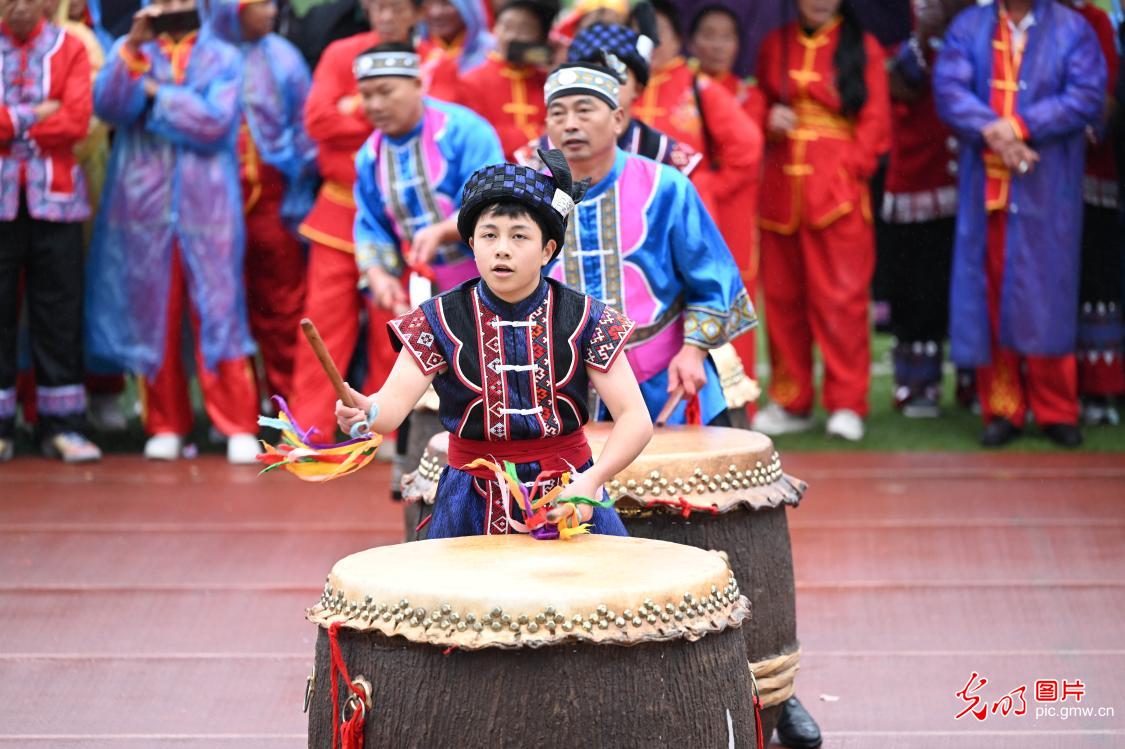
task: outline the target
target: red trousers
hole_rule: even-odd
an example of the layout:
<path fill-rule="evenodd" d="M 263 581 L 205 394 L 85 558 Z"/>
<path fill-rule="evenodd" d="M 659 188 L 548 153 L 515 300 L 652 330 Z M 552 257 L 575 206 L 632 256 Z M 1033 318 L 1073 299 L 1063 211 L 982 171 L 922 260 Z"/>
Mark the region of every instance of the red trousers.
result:
<path fill-rule="evenodd" d="M 331 247 L 314 243 L 310 249 L 304 315 L 315 323 L 333 360 L 340 372 L 345 374 L 357 343 L 360 325 L 360 312 L 366 306 L 369 320 L 368 333 L 368 372 L 366 381 L 360 388 L 355 382 L 351 385 L 365 392 L 371 392 L 384 383 L 397 355 L 391 345 L 386 326 L 392 315 L 371 303 L 357 291 L 358 271 L 354 255 Z M 334 411 L 337 395 L 309 345 L 297 346 L 290 408 L 299 423 L 303 428 L 316 427 L 322 440 L 329 441 L 336 432 Z"/>
<path fill-rule="evenodd" d="M 187 296 L 186 281 L 177 247 L 173 252 L 169 289 L 164 352 L 162 366 L 155 379 L 139 378 L 143 420 L 146 432 L 151 435 L 165 433 L 188 434 L 192 427 L 192 408 L 182 354 L 181 336 L 184 307 Z M 206 411 L 216 429 L 223 434 L 257 433 L 258 402 L 256 380 L 249 357 L 223 361 L 212 371 L 206 370 L 199 344 L 199 323 L 197 311 L 192 309 L 189 316 L 195 346 L 196 370 Z"/>
<path fill-rule="evenodd" d="M 718 218 L 720 229 L 739 268 L 744 285 L 752 300 L 757 304 L 757 285 L 759 266 L 758 232 L 755 219 L 758 205 L 758 184 L 756 179 L 752 184 L 747 185 L 735 194 L 721 197 L 717 202 Z M 756 334 L 752 331 L 734 340 L 733 345 L 741 360 L 748 377 L 755 380 L 756 348 Z"/>
<path fill-rule="evenodd" d="M 986 263 L 988 304 L 991 332 L 991 364 L 977 369 L 978 394 L 985 424 L 996 418 L 1005 418 L 1018 427 L 1023 427 L 1029 405 L 1039 424 L 1077 424 L 1079 414 L 1076 359 L 1073 354 L 1061 356 L 1023 356 L 999 344 L 999 321 L 1000 299 L 1004 273 L 1007 214 L 1003 210 L 989 214 Z"/>
<path fill-rule="evenodd" d="M 771 367 L 769 398 L 795 414 L 807 414 L 813 408 L 813 342 L 819 347 L 824 366 L 823 404 L 828 411 L 851 409 L 863 417 L 867 415 L 870 372 L 870 340 L 869 317 L 870 287 L 875 259 L 873 228 L 856 209 L 820 230 L 801 225 L 792 236 L 763 230 L 761 234 L 761 272 Z"/>
<path fill-rule="evenodd" d="M 305 260 L 300 242 L 285 226 L 279 213 L 284 192 L 283 176 L 265 164 L 258 166 L 261 178 L 260 191 L 246 215 L 246 251 L 245 262 L 247 302 L 250 328 L 260 350 L 269 392 L 289 399 L 292 386 L 294 360 L 305 293 Z"/>

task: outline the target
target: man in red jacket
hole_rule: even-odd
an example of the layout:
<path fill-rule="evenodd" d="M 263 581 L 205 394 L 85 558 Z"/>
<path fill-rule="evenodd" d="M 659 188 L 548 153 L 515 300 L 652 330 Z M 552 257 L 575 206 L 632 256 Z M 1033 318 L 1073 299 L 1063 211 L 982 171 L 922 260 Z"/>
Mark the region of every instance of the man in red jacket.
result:
<path fill-rule="evenodd" d="M 373 130 L 362 109 L 353 67 L 356 56 L 381 42 L 409 42 L 420 4 L 414 0 L 369 0 L 366 6 L 373 30 L 334 42 L 325 51 L 315 71 L 305 110 L 305 129 L 318 146 L 318 165 L 324 181 L 312 210 L 300 228 L 300 234 L 311 242 L 309 257 L 304 315 L 316 322 L 328 350 L 340 371 L 346 371 L 356 347 L 362 311 L 366 308 L 368 319 L 368 382 L 381 384 L 396 357 L 384 330 L 391 314 L 365 301 L 357 289 L 359 280 L 353 235 L 356 207 L 352 191 L 356 178 L 354 162 L 356 154 Z M 333 411 L 336 396 L 310 347 L 301 345 L 296 350 L 290 407 L 302 426 L 317 428 L 326 441 L 336 432 Z"/>
<path fill-rule="evenodd" d="M 22 277 L 27 300 L 37 391 L 40 436 L 44 452 L 72 463 L 99 460 L 100 450 L 82 434 L 85 400 L 82 347 L 83 247 L 82 224 L 90 215 L 85 180 L 73 154 L 75 145 L 86 136 L 93 111 L 89 62 L 83 43 L 45 20 L 45 0 L 3 0 L 0 5 L 0 238 L 0 382 L 0 463 L 12 457 L 16 402 L 16 334 Z"/>
<path fill-rule="evenodd" d="M 516 161 L 515 152 L 543 132 L 545 124 L 545 109 L 543 93 L 549 59 L 537 60 L 521 57 L 521 50 L 530 50 L 528 54 L 546 49 L 546 44 L 556 6 L 544 0 L 507 0 L 498 11 L 493 33 L 496 39 L 496 49 L 488 53 L 486 61 L 463 77 L 456 102 L 471 108 L 491 123 L 500 138 L 506 159 Z"/>

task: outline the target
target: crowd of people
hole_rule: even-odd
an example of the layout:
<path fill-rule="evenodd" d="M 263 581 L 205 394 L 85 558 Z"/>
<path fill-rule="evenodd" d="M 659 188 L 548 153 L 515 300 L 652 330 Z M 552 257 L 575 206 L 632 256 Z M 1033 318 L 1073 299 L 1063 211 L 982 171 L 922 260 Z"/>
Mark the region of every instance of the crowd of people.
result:
<path fill-rule="evenodd" d="M 890 42 L 871 35 L 850 1 L 792 0 L 791 17 L 759 43 L 753 79 L 735 74 L 746 19 L 730 5 L 584 0 L 564 9 L 549 0 L 362 0 L 368 29 L 330 42 L 311 60 L 278 32 L 274 0 L 150 0 L 115 40 L 94 6 L 63 0 L 0 0 L 0 460 L 11 459 L 20 409 L 45 453 L 73 462 L 99 459 L 87 422 L 120 427 L 124 375 L 136 377 L 148 458 L 175 460 L 194 426 L 189 377 L 194 368 L 208 418 L 233 463 L 254 462 L 262 395 L 281 394 L 298 423 L 334 435 L 336 395 L 312 350 L 297 341 L 300 318 L 314 319 L 337 366 L 370 393 L 387 378 L 397 357 L 386 325 L 432 293 L 451 289 L 478 273 L 456 224 L 465 181 L 482 167 L 510 161 L 539 169 L 543 152 L 561 148 L 576 176 L 593 182 L 547 275 L 620 309 L 637 322 L 629 357 L 653 415 L 678 388 L 687 394 L 671 419 L 727 424 L 725 397 L 708 351 L 730 342 L 751 376 L 756 368 L 753 298 L 762 301 L 769 354 L 767 398 L 751 411 L 753 429 L 775 435 L 814 429 L 814 346 L 824 367 L 820 394 L 830 436 L 860 441 L 870 407 L 872 281 L 878 257 L 890 301 L 896 405 L 906 418 L 938 416 L 946 341 L 959 372 L 959 400 L 980 406 L 983 445 L 1000 446 L 1018 437 L 1031 417 L 1059 445 L 1078 445 L 1081 424 L 1116 423 L 1116 399 L 1125 395 L 1123 360 L 1119 99 L 1119 40 L 1108 15 L 1085 0 L 914 1 L 910 37 Z M 580 99 L 551 102 L 551 92 L 584 75 L 598 107 Z"/>

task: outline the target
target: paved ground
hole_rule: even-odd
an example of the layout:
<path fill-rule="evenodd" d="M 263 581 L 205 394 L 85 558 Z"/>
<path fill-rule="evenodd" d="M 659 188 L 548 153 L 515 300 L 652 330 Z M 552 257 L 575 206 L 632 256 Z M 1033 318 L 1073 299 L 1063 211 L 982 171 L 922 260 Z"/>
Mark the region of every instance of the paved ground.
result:
<path fill-rule="evenodd" d="M 1077 748 L 1125 746 L 1125 462 L 1120 454 L 861 454 L 795 453 L 784 456 L 785 469 L 811 484 L 804 505 L 790 513 L 804 659 L 798 693 L 823 724 L 826 748 L 885 747 Z M 0 467 L 0 747 L 301 747 L 306 726 L 300 705 L 316 632 L 302 617 L 335 559 L 360 548 L 399 540 L 400 510 L 384 500 L 390 468 L 378 463 L 359 477 L 314 487 L 280 475 L 258 478 L 253 469 L 229 467 L 216 456 L 159 467 L 134 457 L 114 456 L 94 468 L 70 468 L 28 457 Z M 953 717 L 969 704 L 955 697 L 974 671 L 989 680 L 976 694 L 990 705 L 1021 685 L 1026 687 L 1027 716 Z M 1064 704 L 1093 709 L 1093 716 L 1036 718 L 1035 681 L 1043 679 L 1082 680 L 1085 697 Z M 1098 717 L 1098 708 L 1112 708 L 1115 717 Z"/>

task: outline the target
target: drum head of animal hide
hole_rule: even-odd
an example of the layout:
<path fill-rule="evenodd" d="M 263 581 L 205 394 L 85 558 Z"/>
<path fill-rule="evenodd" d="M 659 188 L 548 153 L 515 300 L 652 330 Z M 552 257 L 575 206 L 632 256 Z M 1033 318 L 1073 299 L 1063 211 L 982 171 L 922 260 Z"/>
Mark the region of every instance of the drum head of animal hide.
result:
<path fill-rule="evenodd" d="M 623 515 L 640 512 L 705 512 L 724 513 L 740 508 L 754 509 L 771 508 L 784 504 L 797 505 L 807 488 L 806 483 L 783 473 L 779 456 L 769 436 L 748 430 L 720 427 L 682 425 L 658 427 L 642 454 L 628 467 L 616 475 L 605 487 Z M 586 431 L 596 461 L 613 426 L 609 423 L 587 424 Z"/>
<path fill-rule="evenodd" d="M 520 534 L 427 540 L 366 550 L 339 560 L 329 574 L 322 599 L 307 613 L 310 620 L 325 627 L 338 620 L 351 629 L 401 636 L 415 642 L 468 649 L 537 647 L 572 640 L 621 644 L 674 639 L 696 640 L 708 633 L 739 625 L 750 612 L 723 554 L 661 541 L 589 534 L 568 540 L 540 541 Z"/>

